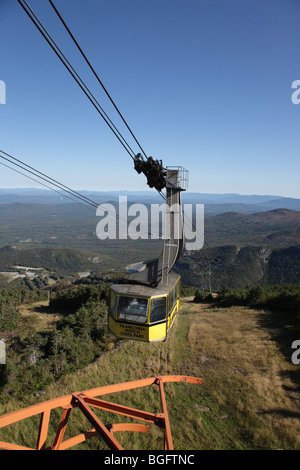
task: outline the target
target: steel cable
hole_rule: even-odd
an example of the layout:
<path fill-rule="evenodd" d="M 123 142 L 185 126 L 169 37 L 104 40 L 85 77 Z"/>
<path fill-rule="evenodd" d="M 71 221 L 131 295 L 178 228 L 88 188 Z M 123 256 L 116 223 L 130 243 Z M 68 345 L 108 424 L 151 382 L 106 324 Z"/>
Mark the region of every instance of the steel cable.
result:
<path fill-rule="evenodd" d="M 49 184 L 63 191 L 63 195 L 74 202 L 78 203 L 87 208 L 97 208 L 102 205 L 99 204 L 87 197 L 50 177 L 31 166 L 2 150 L 0 150 L 0 157 L 9 163 L 38 178 L 38 180 L 2 162 L 0 164 L 36 182 L 49 189 L 54 191 L 60 195 L 62 195 L 62 193 L 50 186 L 48 186 Z M 127 224 L 128 224 L 128 219 L 126 219 L 115 212 L 110 211 L 109 209 L 105 208 L 105 212 L 106 212 L 116 217 L 116 219 Z M 141 232 L 141 234 L 145 234 L 151 237 L 154 236 L 160 239 L 162 238 L 159 234 L 150 232 L 148 229 L 148 232 Z M 4 157 L 1 153 L 5 155 Z M 44 183 L 45 181 L 48 185 Z M 79 200 L 83 202 L 79 202 Z"/>
<path fill-rule="evenodd" d="M 54 4 L 53 0 L 49 0 L 49 1 L 55 12 L 67 31 L 78 49 L 101 86 L 111 102 L 116 110 L 129 131 L 142 152 L 147 159 L 147 156 L 134 134 L 125 120 L 119 109 L 116 105 L 106 88 L 93 67 L 85 54 L 72 33 L 64 20 Z"/>
<path fill-rule="evenodd" d="M 21 6 L 47 42 L 74 79 L 78 85 L 82 90 L 106 123 L 125 149 L 132 159 L 134 159 L 135 154 L 125 139 L 120 133 L 99 104 L 83 81 L 61 51 L 55 42 L 35 14 L 26 1 L 27 0 L 23 0 L 24 4 L 23 5 L 22 0 L 17 0 Z"/>
<path fill-rule="evenodd" d="M 91 102 L 98 112 L 115 135 L 133 160 L 134 160 L 135 153 L 102 108 L 78 74 L 64 55 L 51 36 L 26 1 L 27 0 L 18 0 L 18 2 L 48 43 L 52 49 L 72 76 L 76 82 Z M 142 151 L 147 159 L 147 156 L 123 117 L 106 89 L 82 50 L 53 3 L 49 0 L 51 4 L 72 38 L 74 42 L 80 51 L 99 82 L 121 117 L 126 126 Z M 163 193 L 156 189 L 159 195 L 164 199 L 166 199 Z"/>

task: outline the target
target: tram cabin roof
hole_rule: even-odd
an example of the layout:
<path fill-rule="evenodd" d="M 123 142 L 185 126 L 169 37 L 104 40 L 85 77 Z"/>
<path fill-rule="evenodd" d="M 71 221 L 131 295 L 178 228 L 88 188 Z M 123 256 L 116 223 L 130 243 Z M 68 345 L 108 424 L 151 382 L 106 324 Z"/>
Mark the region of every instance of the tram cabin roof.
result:
<path fill-rule="evenodd" d="M 177 273 L 169 273 L 164 280 L 159 283 L 157 287 L 150 287 L 137 284 L 117 284 L 110 286 L 111 290 L 112 290 L 118 294 L 124 295 L 128 295 L 145 297 L 160 296 L 167 295 L 180 277 Z"/>

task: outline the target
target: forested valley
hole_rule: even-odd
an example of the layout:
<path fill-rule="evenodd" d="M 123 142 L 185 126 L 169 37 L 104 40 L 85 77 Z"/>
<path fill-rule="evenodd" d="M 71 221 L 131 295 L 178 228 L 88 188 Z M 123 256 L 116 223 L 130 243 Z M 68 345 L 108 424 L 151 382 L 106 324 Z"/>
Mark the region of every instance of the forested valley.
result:
<path fill-rule="evenodd" d="M 107 329 L 107 318 L 108 284 L 95 278 L 88 281 L 58 284 L 52 290 L 28 286 L 17 289 L 0 289 L 0 339 L 5 342 L 6 352 L 6 364 L 0 364 L 0 400 L 6 400 L 8 395 L 20 396 L 30 393 L 39 393 L 45 386 L 66 374 L 87 365 L 106 350 L 114 346 L 115 339 L 109 333 Z M 44 313 L 51 318 L 54 312 L 59 314 L 60 320 L 50 323 L 51 327 L 45 331 L 41 331 L 37 328 L 35 319 L 21 315 L 19 311 L 20 306 L 48 299 L 47 306 L 43 308 Z"/>

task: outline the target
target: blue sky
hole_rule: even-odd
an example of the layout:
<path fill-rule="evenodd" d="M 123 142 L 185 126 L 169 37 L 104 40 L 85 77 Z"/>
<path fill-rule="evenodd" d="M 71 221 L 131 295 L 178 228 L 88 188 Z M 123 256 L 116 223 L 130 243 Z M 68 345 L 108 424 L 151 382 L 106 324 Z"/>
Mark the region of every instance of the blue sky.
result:
<path fill-rule="evenodd" d="M 300 4 L 296 0 L 53 0 L 147 154 L 163 160 L 165 165 L 181 165 L 190 171 L 189 192 L 264 194 L 300 197 L 300 106 L 292 103 L 292 82 L 300 79 L 300 63 L 298 51 L 300 40 Z M 134 171 L 131 159 L 55 55 L 16 0 L 0 0 L 0 79 L 6 83 L 6 104 L 0 106 L 0 148 L 74 189 L 113 190 L 143 190 L 147 188 L 145 178 Z M 130 143 L 134 143 L 62 26 L 47 0 L 27 0 L 30 5 L 102 105 L 104 109 Z M 1 166 L 0 187 L 33 187 L 32 182 Z"/>

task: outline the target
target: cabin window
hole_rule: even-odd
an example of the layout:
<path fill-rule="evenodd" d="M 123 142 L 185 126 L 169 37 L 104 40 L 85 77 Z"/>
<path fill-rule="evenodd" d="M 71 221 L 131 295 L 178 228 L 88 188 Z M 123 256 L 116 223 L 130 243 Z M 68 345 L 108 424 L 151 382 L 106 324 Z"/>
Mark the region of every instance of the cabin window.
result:
<path fill-rule="evenodd" d="M 162 297 L 158 298 L 155 298 L 151 300 L 151 306 L 150 323 L 159 322 L 157 321 L 165 320 L 166 318 L 166 297 Z"/>
<path fill-rule="evenodd" d="M 148 299 L 144 298 L 124 296 L 119 296 L 118 301 L 117 316 L 118 320 L 130 321 L 142 323 L 146 323 L 148 315 Z"/>
<path fill-rule="evenodd" d="M 179 300 L 178 299 L 178 283 L 176 283 L 175 288 L 175 301 Z"/>
<path fill-rule="evenodd" d="M 113 318 L 115 318 L 116 305 L 117 301 L 117 296 L 115 292 L 111 290 L 110 293 L 109 311 L 109 315 Z"/>

